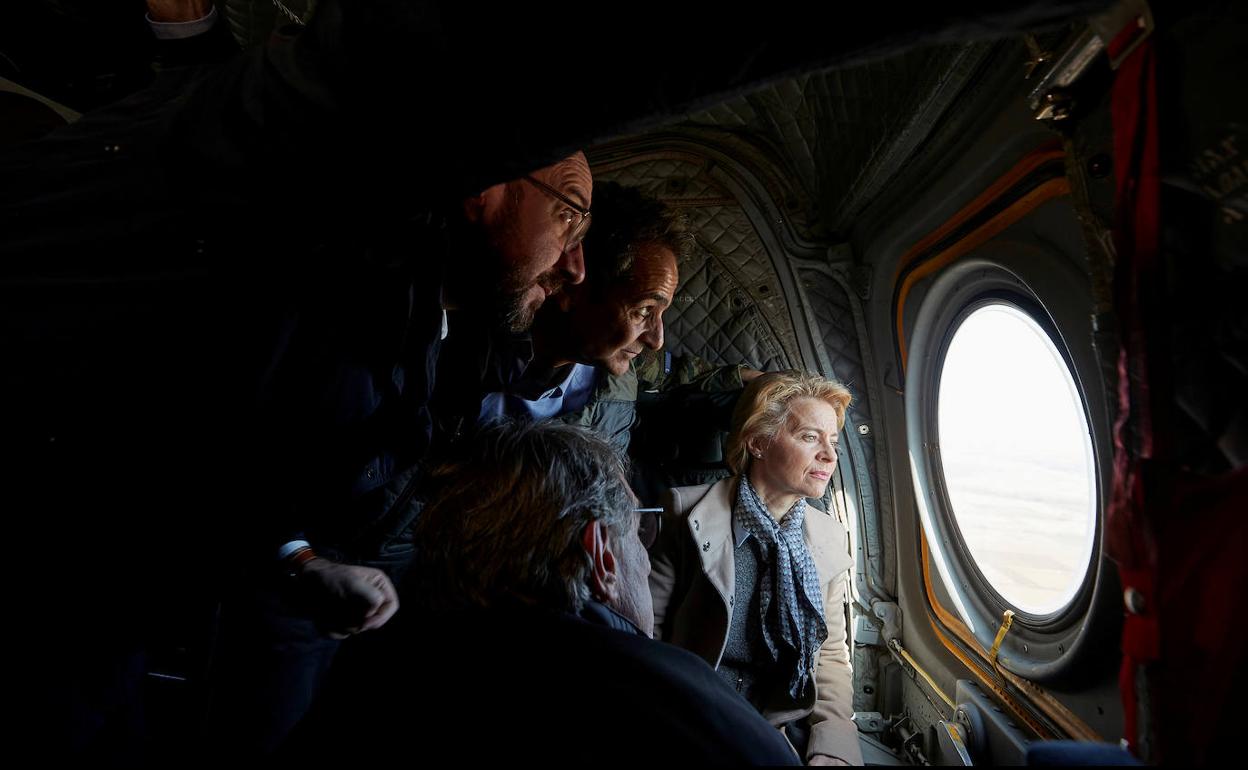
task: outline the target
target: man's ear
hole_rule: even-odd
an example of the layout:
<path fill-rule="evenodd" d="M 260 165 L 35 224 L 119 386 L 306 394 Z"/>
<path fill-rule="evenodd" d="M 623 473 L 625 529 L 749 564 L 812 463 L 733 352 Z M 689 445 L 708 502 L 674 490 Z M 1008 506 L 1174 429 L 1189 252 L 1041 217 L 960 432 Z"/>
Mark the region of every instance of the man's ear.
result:
<path fill-rule="evenodd" d="M 499 208 L 506 195 L 506 183 L 499 183 L 488 188 L 477 195 L 465 199 L 463 203 L 463 211 L 466 221 L 472 224 L 480 224 L 485 220 L 487 210 L 493 205 Z"/>
<path fill-rule="evenodd" d="M 484 217 L 484 212 L 486 204 L 485 197 L 484 193 L 464 199 L 463 204 L 463 213 L 466 221 L 472 224 L 479 224 Z"/>
<path fill-rule="evenodd" d="M 607 604 L 612 604 L 619 599 L 619 580 L 617 560 L 614 554 L 607 527 L 601 521 L 595 520 L 586 525 L 582 534 L 582 544 L 591 561 L 591 570 L 589 578 L 591 594 L 595 599 Z"/>

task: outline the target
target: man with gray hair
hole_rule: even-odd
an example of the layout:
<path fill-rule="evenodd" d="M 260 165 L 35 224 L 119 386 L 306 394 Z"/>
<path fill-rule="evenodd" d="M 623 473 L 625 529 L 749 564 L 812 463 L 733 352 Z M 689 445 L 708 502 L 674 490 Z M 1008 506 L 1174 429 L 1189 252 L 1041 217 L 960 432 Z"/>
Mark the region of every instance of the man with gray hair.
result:
<path fill-rule="evenodd" d="M 503 421 L 486 429 L 464 459 L 448 463 L 435 473 L 436 499 L 419 518 L 414 537 L 419 555 L 412 594 L 429 610 L 456 613 L 466 610 L 509 610 L 538 606 L 573 614 L 597 611 L 618 628 L 633 626 L 649 637 L 653 631 L 653 612 L 648 588 L 649 562 L 646 548 L 654 539 L 657 516 L 638 513 L 619 457 L 605 443 L 577 428 L 556 423 L 545 425 Z"/>
<path fill-rule="evenodd" d="M 405 593 L 411 597 L 385 647 L 336 672 L 334 685 L 288 746 L 290 753 L 324 760 L 341 754 L 354 760 L 397 757 L 501 759 L 553 762 L 687 762 L 699 764 L 797 764 L 797 759 L 786 741 L 697 656 L 650 638 L 653 616 L 647 580 L 650 569 L 645 540 L 653 539 L 655 518 L 637 509 L 619 456 L 602 440 L 583 428 L 552 422 L 501 422 L 482 430 L 464 456 L 437 471 L 438 491 L 417 524 L 415 538 L 420 556 Z M 394 708 L 360 710 L 360 703 L 375 703 L 382 686 Z M 405 736 L 429 736 L 437 739 L 408 742 Z"/>

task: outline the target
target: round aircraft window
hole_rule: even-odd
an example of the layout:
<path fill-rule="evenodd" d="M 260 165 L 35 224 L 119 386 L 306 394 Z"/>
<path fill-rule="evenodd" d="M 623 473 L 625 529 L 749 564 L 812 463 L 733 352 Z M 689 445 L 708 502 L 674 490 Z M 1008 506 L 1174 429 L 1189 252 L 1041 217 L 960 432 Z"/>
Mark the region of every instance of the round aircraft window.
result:
<path fill-rule="evenodd" d="M 981 576 L 1000 597 L 1018 610 L 1038 616 L 1059 612 L 1076 597 L 1084 583 L 1097 536 L 1097 500 L 1094 455 L 1084 403 L 1067 362 L 1045 328 L 1015 304 L 991 300 L 968 311 L 952 331 L 938 372 L 937 415 L 939 454 L 948 499 L 959 536 Z"/>

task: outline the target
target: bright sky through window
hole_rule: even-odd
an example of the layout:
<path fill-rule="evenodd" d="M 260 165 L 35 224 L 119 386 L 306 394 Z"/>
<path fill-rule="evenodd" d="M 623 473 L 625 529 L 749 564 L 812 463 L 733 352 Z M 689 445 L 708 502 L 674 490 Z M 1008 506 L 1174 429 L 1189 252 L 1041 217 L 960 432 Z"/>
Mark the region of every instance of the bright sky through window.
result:
<path fill-rule="evenodd" d="M 957 525 L 980 571 L 1002 597 L 1018 609 L 1043 615 L 1061 609 L 1074 597 L 1085 577 L 1095 533 L 1096 500 L 1091 441 L 1081 398 L 1063 358 L 1045 331 L 1024 313 L 1011 305 L 991 304 L 972 312 L 956 330 L 945 358 L 938 397 L 939 444 L 947 488 Z"/>

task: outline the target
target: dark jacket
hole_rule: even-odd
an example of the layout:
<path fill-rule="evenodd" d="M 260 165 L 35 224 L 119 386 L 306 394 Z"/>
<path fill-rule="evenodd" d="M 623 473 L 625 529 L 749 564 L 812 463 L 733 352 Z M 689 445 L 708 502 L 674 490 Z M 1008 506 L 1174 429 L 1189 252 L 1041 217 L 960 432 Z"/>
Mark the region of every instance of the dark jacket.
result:
<path fill-rule="evenodd" d="M 588 402 L 581 408 L 555 418 L 565 423 L 582 426 L 594 431 L 624 455 L 628 453 L 632 429 L 636 421 L 636 403 L 639 384 L 636 372 L 632 368 L 624 374 L 616 376 L 603 369 L 598 369 L 596 383 Z"/>
<path fill-rule="evenodd" d="M 673 356 L 668 350 L 653 351 L 647 350 L 632 363 L 628 371 L 619 376 L 602 369 L 598 370 L 599 378 L 589 402 L 583 408 L 558 417 L 565 423 L 581 425 L 596 431 L 624 454 L 629 453 L 634 428 L 638 421 L 638 400 L 644 393 L 663 398 L 688 399 L 696 394 L 733 394 L 732 401 L 743 386 L 739 366 L 716 366 L 694 355 Z"/>
<path fill-rule="evenodd" d="M 550 22 L 521 8 L 496 7 L 487 26 L 474 6 L 389 0 L 321 0 L 309 27 L 291 44 L 249 50 L 220 65 L 172 70 L 153 87 L 41 140 L 0 154 L 0 407 L 6 451 L 19 460 L 6 468 L 30 492 L 57 489 L 30 508 L 36 531 L 17 535 L 32 557 L 73 530 L 77 545 L 63 556 L 76 583 L 102 553 L 120 570 L 148 571 L 151 556 L 183 575 L 240 542 L 254 543 L 259 557 L 294 529 L 317 530 L 318 519 L 333 515 L 328 538 L 349 542 L 375 526 L 376 499 L 396 495 L 397 476 L 422 447 L 389 414 L 422 426 L 437 345 L 429 337 L 440 247 L 428 211 L 452 210 L 464 197 L 557 160 L 601 137 L 637 131 L 796 68 L 876 49 L 882 36 L 908 40 L 892 19 L 873 34 L 819 35 L 805 46 L 766 46 L 757 26 L 729 20 L 711 45 L 678 47 L 652 62 L 629 55 L 649 21 L 624 19 L 598 47 L 598 59 L 629 64 L 594 72 L 594 88 L 547 88 L 549 63 L 531 50 Z M 1032 2 L 1002 27 L 1070 14 Z M 906 19 L 909 30 L 946 29 L 955 21 L 942 13 Z M 295 399 L 277 395 L 302 372 L 309 375 Z M 574 20 L 564 35 L 589 37 L 590 21 Z M 703 29 L 706 16 L 689 10 L 682 20 Z M 345 499 L 369 512 L 347 516 L 339 506 Z M 115 585 L 104 594 L 140 595 Z"/>
<path fill-rule="evenodd" d="M 596 432 L 624 455 L 628 454 L 637 418 L 637 402 L 642 396 L 657 397 L 660 392 L 683 403 L 698 399 L 698 394 L 731 394 L 732 402 L 742 387 L 739 366 L 717 366 L 692 355 L 674 356 L 668 351 L 646 351 L 620 376 L 598 367 L 595 384 L 586 405 L 555 417 L 566 424 L 580 425 Z M 439 367 L 441 375 L 434 403 L 435 420 L 442 443 L 452 443 L 470 434 L 479 419 L 481 400 L 485 393 L 505 390 L 522 375 L 532 358 L 532 344 L 528 334 L 504 334 L 484 329 L 479 323 L 453 312 L 450 332 Z"/>
<path fill-rule="evenodd" d="M 591 603 L 580 616 L 541 609 L 482 611 L 420 617 L 401 627 L 383 650 L 340 660 L 324 697 L 286 745 L 291 759 L 351 759 L 357 763 L 381 760 L 462 765 L 471 762 L 593 766 L 604 765 L 794 765 L 798 760 L 780 733 L 763 719 L 697 656 L 645 636 L 629 622 L 603 605 Z M 379 666 L 385 674 L 367 675 L 367 666 Z"/>

